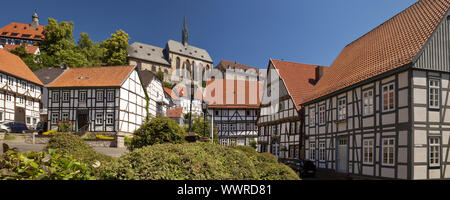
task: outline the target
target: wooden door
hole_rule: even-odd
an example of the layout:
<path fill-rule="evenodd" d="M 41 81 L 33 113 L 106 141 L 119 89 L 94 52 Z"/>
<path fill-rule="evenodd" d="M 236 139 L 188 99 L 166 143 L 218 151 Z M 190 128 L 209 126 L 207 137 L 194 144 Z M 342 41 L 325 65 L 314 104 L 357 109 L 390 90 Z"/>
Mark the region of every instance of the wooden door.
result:
<path fill-rule="evenodd" d="M 89 130 L 87 129 L 88 127 L 89 117 L 88 113 L 90 113 L 86 110 L 79 110 L 77 114 L 77 128 L 78 130 L 83 129 L 82 132 Z"/>
<path fill-rule="evenodd" d="M 343 173 L 347 173 L 348 171 L 348 139 L 346 138 L 340 138 L 338 139 L 337 158 L 337 172 Z"/>
<path fill-rule="evenodd" d="M 20 107 L 15 107 L 15 121 L 18 122 L 26 123 L 25 120 L 25 109 Z"/>

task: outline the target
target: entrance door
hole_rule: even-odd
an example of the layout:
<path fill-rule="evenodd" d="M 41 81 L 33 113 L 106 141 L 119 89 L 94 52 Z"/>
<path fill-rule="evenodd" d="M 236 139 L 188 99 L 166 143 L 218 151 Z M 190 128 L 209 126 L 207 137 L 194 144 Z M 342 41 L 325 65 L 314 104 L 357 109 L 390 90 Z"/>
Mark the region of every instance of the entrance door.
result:
<path fill-rule="evenodd" d="M 337 158 L 337 172 L 344 173 L 348 173 L 348 139 L 346 138 L 340 138 L 338 139 Z"/>
<path fill-rule="evenodd" d="M 77 113 L 77 123 L 78 131 L 80 132 L 84 132 L 88 130 L 89 115 L 87 114 L 89 113 L 88 110 L 79 110 Z"/>
<path fill-rule="evenodd" d="M 16 122 L 20 122 L 25 123 L 25 109 L 20 107 L 15 107 L 15 120 Z"/>

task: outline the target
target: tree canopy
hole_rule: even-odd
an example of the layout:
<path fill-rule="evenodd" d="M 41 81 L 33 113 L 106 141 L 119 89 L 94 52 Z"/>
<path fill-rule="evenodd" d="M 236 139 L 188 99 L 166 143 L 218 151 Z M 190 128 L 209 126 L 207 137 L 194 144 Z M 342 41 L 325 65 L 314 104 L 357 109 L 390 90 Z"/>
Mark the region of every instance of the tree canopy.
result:
<path fill-rule="evenodd" d="M 27 54 L 24 48 L 11 51 L 13 53 L 21 57 L 28 66 L 34 71 L 42 68 L 51 67 L 57 67 L 64 65 L 74 68 L 79 67 L 86 67 L 106 65 L 126 65 L 127 50 L 128 46 L 129 38 L 128 34 L 122 30 L 119 30 L 112 34 L 111 37 L 101 42 L 94 42 L 87 33 L 81 33 L 78 42 L 75 42 L 73 33 L 74 27 L 74 22 L 59 22 L 55 19 L 49 18 L 48 23 L 44 28 L 43 34 L 45 38 L 39 45 L 41 51 L 41 55 L 33 55 Z"/>

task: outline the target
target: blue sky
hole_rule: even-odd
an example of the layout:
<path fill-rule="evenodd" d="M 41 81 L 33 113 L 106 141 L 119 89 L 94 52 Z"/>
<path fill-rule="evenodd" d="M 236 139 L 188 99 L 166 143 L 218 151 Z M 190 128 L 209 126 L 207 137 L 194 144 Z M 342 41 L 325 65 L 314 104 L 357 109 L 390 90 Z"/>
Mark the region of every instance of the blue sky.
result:
<path fill-rule="evenodd" d="M 15 1 L 8 1 L 2 2 L 2 10 L 0 14 L 0 27 L 12 22 L 18 22 L 29 23 L 35 7 L 38 11 L 41 24 L 47 24 L 47 18 L 51 17 L 61 21 L 73 21 L 75 25 L 74 33 L 77 39 L 80 32 L 87 32 L 95 42 L 103 40 L 118 29 L 122 29 L 130 35 L 131 43 L 137 41 L 163 47 L 169 39 L 181 41 L 181 32 L 184 14 L 187 15 L 190 38 L 189 44 L 208 50 L 213 59 L 215 65 L 223 59 L 229 60 L 265 69 L 270 58 L 311 64 L 330 65 L 345 46 L 417 1 L 417 0 L 262 0 L 122 0 L 79 0 L 75 1 L 63 0 L 21 0 L 19 4 Z"/>

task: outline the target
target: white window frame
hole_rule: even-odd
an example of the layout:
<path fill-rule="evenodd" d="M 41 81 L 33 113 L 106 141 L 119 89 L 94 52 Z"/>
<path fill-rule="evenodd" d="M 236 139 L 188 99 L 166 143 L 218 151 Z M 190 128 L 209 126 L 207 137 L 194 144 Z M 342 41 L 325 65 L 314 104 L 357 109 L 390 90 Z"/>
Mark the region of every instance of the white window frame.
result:
<path fill-rule="evenodd" d="M 369 116 L 374 114 L 374 99 L 373 97 L 374 93 L 373 89 L 371 89 L 363 92 L 363 115 L 365 116 Z"/>
<path fill-rule="evenodd" d="M 440 84 L 441 84 L 439 79 L 437 79 L 431 78 L 433 79 L 429 79 L 429 90 L 428 94 L 429 108 L 432 109 L 439 109 L 440 107 Z"/>
<path fill-rule="evenodd" d="M 95 113 L 95 125 L 103 125 L 103 113 Z"/>
<path fill-rule="evenodd" d="M 364 139 L 363 142 L 363 164 L 368 164 L 373 165 L 374 163 L 374 139 Z"/>
<path fill-rule="evenodd" d="M 113 102 L 115 98 L 115 92 L 113 91 L 107 91 L 107 101 L 109 102 Z"/>
<path fill-rule="evenodd" d="M 309 158 L 311 161 L 315 161 L 316 157 L 316 144 L 314 143 L 310 143 L 310 150 L 309 154 L 310 153 L 309 157 L 311 158 Z"/>
<path fill-rule="evenodd" d="M 86 103 L 87 101 L 87 92 L 85 91 L 80 91 L 78 97 L 78 101 L 82 103 Z"/>
<path fill-rule="evenodd" d="M 316 113 L 315 109 L 316 111 L 315 107 L 310 107 L 310 111 L 309 113 L 310 117 L 309 115 L 310 120 L 309 123 L 310 121 L 310 126 L 315 126 L 316 124 Z"/>
<path fill-rule="evenodd" d="M 25 97 L 21 96 L 18 97 L 19 101 L 18 103 L 22 105 L 25 105 Z"/>
<path fill-rule="evenodd" d="M 114 113 L 107 113 L 106 121 L 106 125 L 114 125 Z"/>
<path fill-rule="evenodd" d="M 396 147 L 395 138 L 383 138 L 382 141 L 382 165 L 385 166 L 394 166 L 396 161 L 395 155 Z M 391 161 L 393 162 L 390 162 Z"/>
<path fill-rule="evenodd" d="M 104 91 L 103 90 L 100 90 L 96 91 L 96 101 L 99 102 L 103 102 L 104 100 Z"/>
<path fill-rule="evenodd" d="M 52 91 L 52 102 L 56 103 L 59 102 L 59 93 L 60 95 L 59 91 L 55 92 L 57 91 Z"/>
<path fill-rule="evenodd" d="M 6 100 L 10 102 L 12 102 L 13 94 L 9 93 L 7 93 L 6 96 Z"/>
<path fill-rule="evenodd" d="M 319 143 L 319 153 L 318 157 L 319 161 L 324 162 L 325 160 L 325 148 L 326 146 L 324 141 L 320 142 Z"/>
<path fill-rule="evenodd" d="M 51 116 L 51 123 L 53 124 L 57 124 L 57 122 L 59 119 L 59 113 L 52 113 Z"/>
<path fill-rule="evenodd" d="M 347 117 L 347 97 L 342 98 L 338 99 L 338 121 L 345 121 Z"/>
<path fill-rule="evenodd" d="M 395 109 L 395 98 L 396 100 L 395 91 L 395 83 L 390 83 L 382 86 L 382 111 L 385 112 L 394 111 Z M 391 107 L 392 104 L 392 109 Z"/>
<path fill-rule="evenodd" d="M 323 125 L 326 124 L 326 106 L 324 105 L 320 105 L 319 108 L 319 125 Z"/>
<path fill-rule="evenodd" d="M 441 138 L 438 136 L 430 136 L 429 139 L 429 167 L 440 167 L 441 165 Z"/>
<path fill-rule="evenodd" d="M 71 94 L 67 91 L 63 91 L 62 94 L 62 101 L 64 102 L 68 102 L 70 98 L 69 99 L 69 94 Z"/>
<path fill-rule="evenodd" d="M 61 117 L 61 121 L 64 122 L 68 122 L 69 120 L 69 113 L 62 113 Z"/>

